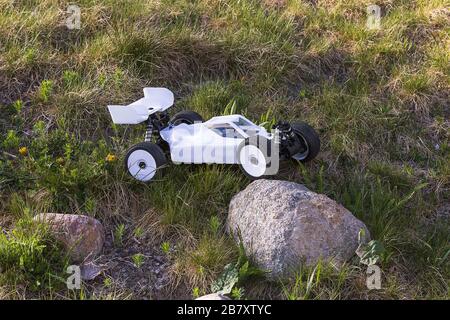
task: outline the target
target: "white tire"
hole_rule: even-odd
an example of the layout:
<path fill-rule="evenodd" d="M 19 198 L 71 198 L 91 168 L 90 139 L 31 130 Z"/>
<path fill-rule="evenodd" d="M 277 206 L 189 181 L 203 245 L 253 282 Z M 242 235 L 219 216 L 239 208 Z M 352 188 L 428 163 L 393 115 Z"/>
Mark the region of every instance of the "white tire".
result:
<path fill-rule="evenodd" d="M 134 146 L 129 150 L 125 159 L 125 165 L 130 175 L 134 177 L 135 179 L 143 182 L 147 182 L 154 178 L 158 170 L 161 166 L 165 164 L 165 157 L 163 151 L 157 145 L 150 143 L 143 142 Z"/>
<path fill-rule="evenodd" d="M 251 178 L 258 178 L 263 176 L 266 172 L 268 163 L 266 158 L 261 150 L 256 146 L 248 144 L 244 146 L 240 149 L 239 156 L 240 165 L 242 170 Z"/>

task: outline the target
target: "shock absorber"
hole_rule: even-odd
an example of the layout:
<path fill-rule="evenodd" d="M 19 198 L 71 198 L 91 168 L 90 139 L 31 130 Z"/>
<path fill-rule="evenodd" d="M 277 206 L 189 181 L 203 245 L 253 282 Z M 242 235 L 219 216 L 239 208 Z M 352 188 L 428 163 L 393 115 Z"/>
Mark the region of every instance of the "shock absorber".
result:
<path fill-rule="evenodd" d="M 153 124 L 151 119 L 149 118 L 146 123 L 146 130 L 144 140 L 146 142 L 151 142 L 153 130 Z"/>
<path fill-rule="evenodd" d="M 276 127 L 280 132 L 280 140 L 281 144 L 280 148 L 280 152 L 285 158 L 289 158 L 294 154 L 298 153 L 302 146 L 297 136 L 289 123 L 284 121 L 282 122 L 280 121 Z"/>
<path fill-rule="evenodd" d="M 283 134 L 283 138 L 285 139 L 292 138 L 295 134 L 293 133 L 291 125 L 288 122 L 284 121 L 280 121 L 277 126 L 277 127 Z"/>

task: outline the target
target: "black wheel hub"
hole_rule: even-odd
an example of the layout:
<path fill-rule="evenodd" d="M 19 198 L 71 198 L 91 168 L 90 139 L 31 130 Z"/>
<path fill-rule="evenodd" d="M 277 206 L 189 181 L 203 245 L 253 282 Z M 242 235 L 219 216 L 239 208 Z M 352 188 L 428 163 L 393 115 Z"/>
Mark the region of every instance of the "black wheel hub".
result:
<path fill-rule="evenodd" d="M 141 161 L 141 163 L 140 161 L 138 165 L 141 169 L 145 169 L 146 167 L 146 166 L 145 162 Z"/>

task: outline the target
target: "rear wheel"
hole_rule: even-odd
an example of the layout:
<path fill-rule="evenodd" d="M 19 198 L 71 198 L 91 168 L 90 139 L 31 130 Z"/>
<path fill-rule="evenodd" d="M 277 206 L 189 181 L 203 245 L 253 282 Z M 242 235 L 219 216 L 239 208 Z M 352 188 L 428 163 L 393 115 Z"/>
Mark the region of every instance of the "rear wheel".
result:
<path fill-rule="evenodd" d="M 241 169 L 245 174 L 245 175 L 251 179 L 257 179 L 265 177 L 270 163 L 270 141 L 262 137 L 258 137 L 256 143 L 251 143 L 248 139 L 243 142 L 239 148 L 238 154 L 239 164 Z"/>
<path fill-rule="evenodd" d="M 170 121 L 173 125 L 177 125 L 182 123 L 189 124 L 193 124 L 197 122 L 202 122 L 204 121 L 202 117 L 197 113 L 193 111 L 182 111 L 177 113 L 172 117 Z"/>
<path fill-rule="evenodd" d="M 157 173 L 157 170 L 166 164 L 167 161 L 163 151 L 159 146 L 153 143 L 147 142 L 142 142 L 131 147 L 128 151 L 125 158 L 125 166 L 128 173 L 136 179 L 143 182 L 147 182 L 153 179 Z"/>
<path fill-rule="evenodd" d="M 310 161 L 316 157 L 320 150 L 320 139 L 316 131 L 312 127 L 307 124 L 303 122 L 297 122 L 291 124 L 291 126 L 296 135 L 301 139 L 301 141 L 304 145 L 304 149 L 300 152 L 296 154 L 292 155 L 292 158 L 299 161 L 306 162 Z"/>

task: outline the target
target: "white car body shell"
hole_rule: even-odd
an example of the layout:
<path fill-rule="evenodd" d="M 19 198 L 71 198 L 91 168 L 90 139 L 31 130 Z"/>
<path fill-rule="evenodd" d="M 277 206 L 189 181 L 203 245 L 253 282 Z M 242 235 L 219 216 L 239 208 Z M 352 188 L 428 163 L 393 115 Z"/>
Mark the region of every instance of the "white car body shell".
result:
<path fill-rule="evenodd" d="M 171 160 L 176 163 L 206 163 L 229 164 L 238 164 L 239 160 L 238 149 L 242 142 L 251 135 L 257 134 L 271 140 L 272 136 L 262 127 L 256 125 L 241 115 L 227 115 L 214 117 L 207 121 L 202 123 L 173 125 L 161 130 L 160 135 L 170 146 Z"/>
<path fill-rule="evenodd" d="M 227 115 L 214 117 L 203 123 L 171 125 L 161 130 L 160 137 L 168 143 L 170 148 L 171 160 L 175 163 L 207 163 L 230 164 L 240 164 L 239 160 L 238 149 L 243 141 L 251 136 L 257 135 L 262 136 L 269 140 L 273 139 L 273 135 L 269 133 L 262 127 L 256 125 L 241 115 Z M 138 124 L 147 120 L 151 114 L 164 111 L 173 105 L 174 101 L 174 95 L 168 88 L 158 88 L 148 87 L 143 89 L 144 93 L 144 97 L 126 106 L 118 105 L 108 105 L 108 109 L 115 124 Z"/>

